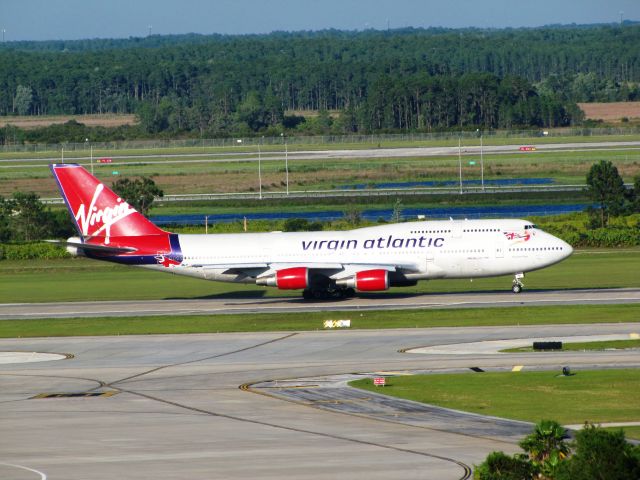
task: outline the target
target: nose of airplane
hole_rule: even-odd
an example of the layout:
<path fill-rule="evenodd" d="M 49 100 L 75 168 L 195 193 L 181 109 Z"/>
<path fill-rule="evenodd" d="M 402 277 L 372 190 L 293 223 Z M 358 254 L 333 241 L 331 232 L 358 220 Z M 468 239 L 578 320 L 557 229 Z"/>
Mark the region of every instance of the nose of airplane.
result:
<path fill-rule="evenodd" d="M 573 252 L 573 247 L 569 244 L 561 240 L 560 241 L 562 245 L 562 252 L 565 254 L 564 257 L 565 258 L 569 257 Z"/>

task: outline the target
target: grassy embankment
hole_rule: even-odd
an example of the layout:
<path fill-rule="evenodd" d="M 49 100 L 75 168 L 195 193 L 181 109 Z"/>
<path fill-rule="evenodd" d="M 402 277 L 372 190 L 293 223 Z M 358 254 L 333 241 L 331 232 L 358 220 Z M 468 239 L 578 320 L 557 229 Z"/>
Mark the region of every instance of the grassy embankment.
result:
<path fill-rule="evenodd" d="M 373 386 L 371 378 L 351 382 L 352 386 L 388 395 L 475 413 L 535 422 L 545 418 L 554 419 L 564 424 L 581 424 L 586 421 L 598 423 L 640 421 L 640 369 L 622 369 L 621 370 L 579 371 L 574 375 L 562 376 L 559 371 L 506 373 L 440 374 L 393 377 L 387 379 L 387 385 L 383 388 Z M 629 436 L 638 438 L 639 428 L 633 427 L 626 432 Z"/>

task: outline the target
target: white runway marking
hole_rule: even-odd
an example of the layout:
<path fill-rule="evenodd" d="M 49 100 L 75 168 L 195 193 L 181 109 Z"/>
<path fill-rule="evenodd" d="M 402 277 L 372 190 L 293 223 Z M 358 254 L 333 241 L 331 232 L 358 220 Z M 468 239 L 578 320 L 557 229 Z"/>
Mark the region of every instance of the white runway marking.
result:
<path fill-rule="evenodd" d="M 0 461 L 0 466 L 6 466 L 24 470 L 34 473 L 38 475 L 39 475 L 41 480 L 47 480 L 47 475 L 37 470 L 27 467 L 19 465 L 1 462 Z"/>
<path fill-rule="evenodd" d="M 50 361 L 67 359 L 66 355 L 50 353 L 28 352 L 8 352 L 0 352 L 0 365 L 9 364 L 26 363 Z"/>

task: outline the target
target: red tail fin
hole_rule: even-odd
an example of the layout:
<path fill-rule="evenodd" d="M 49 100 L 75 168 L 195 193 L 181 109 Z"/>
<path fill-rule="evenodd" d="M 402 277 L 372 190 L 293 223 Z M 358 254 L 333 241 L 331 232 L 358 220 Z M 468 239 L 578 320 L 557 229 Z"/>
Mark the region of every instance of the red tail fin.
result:
<path fill-rule="evenodd" d="M 51 168 L 69 210 L 75 221 L 78 231 L 83 238 L 95 238 L 108 245 L 111 237 L 119 237 L 142 236 L 166 233 L 157 227 L 82 167 L 76 164 L 52 164 Z"/>

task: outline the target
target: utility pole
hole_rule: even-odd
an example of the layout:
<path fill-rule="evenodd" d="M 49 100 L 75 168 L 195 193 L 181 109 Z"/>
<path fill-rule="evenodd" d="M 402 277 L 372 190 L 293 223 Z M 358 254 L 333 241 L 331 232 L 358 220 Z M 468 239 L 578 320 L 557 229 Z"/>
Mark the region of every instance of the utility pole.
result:
<path fill-rule="evenodd" d="M 481 183 L 483 193 L 485 191 L 484 180 L 484 175 L 483 154 L 483 135 L 481 131 L 480 136 L 480 148 L 481 176 Z"/>
<path fill-rule="evenodd" d="M 285 147 L 285 162 L 286 184 L 286 194 L 288 197 L 289 193 L 289 180 L 288 159 L 288 148 L 287 141 L 286 137 L 284 133 L 281 133 L 281 137 L 283 138 L 283 142 Z"/>
<path fill-rule="evenodd" d="M 459 136 L 458 154 L 459 152 L 459 182 L 460 194 L 464 193 L 463 192 L 462 175 L 461 149 L 461 139 Z"/>
<path fill-rule="evenodd" d="M 258 147 L 259 151 L 258 165 L 259 183 L 259 199 L 262 199 L 262 186 L 261 167 L 261 148 L 259 143 Z"/>
<path fill-rule="evenodd" d="M 85 138 L 85 152 L 86 150 L 86 145 L 89 144 L 90 148 L 90 163 L 91 173 L 93 176 L 94 172 L 93 163 L 93 159 L 92 148 L 93 148 L 92 144 L 89 143 L 89 139 L 87 138 Z"/>

